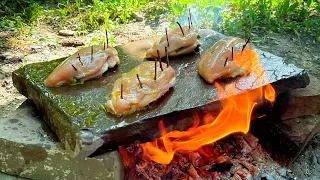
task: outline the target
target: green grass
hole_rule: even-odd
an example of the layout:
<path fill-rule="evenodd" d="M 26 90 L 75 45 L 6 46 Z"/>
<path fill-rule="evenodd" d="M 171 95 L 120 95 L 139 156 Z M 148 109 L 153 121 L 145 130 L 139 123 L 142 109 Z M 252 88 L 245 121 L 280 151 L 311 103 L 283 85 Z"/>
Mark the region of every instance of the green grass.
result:
<path fill-rule="evenodd" d="M 70 1 L 56 0 L 50 3 L 44 0 L 24 0 L 20 1 L 8 0 L 3 0 L 0 5 L 3 11 L 0 11 L 0 29 L 7 31 L 12 31 L 16 32 L 27 27 L 34 27 L 40 22 L 46 23 L 57 29 L 61 29 L 66 28 L 74 30 L 79 34 L 85 34 L 94 30 L 99 30 L 104 31 L 105 28 L 112 30 L 118 27 L 119 24 L 127 23 L 132 20 L 134 11 L 145 11 L 147 18 L 156 18 L 163 14 L 175 20 L 182 16 L 186 17 L 187 9 L 190 7 L 197 10 L 195 16 L 201 17 L 198 21 L 200 27 L 207 27 L 220 31 L 229 35 L 236 35 L 245 37 L 254 35 L 258 36 L 262 36 L 271 32 L 292 32 L 298 35 L 308 35 L 320 39 L 320 2 L 313 0 L 234 0 L 229 1 L 225 0 L 211 0 L 203 1 L 183 0 L 122 0 L 76 0 Z M 213 11 L 220 7 L 219 14 Z M 217 19 L 213 22 L 213 18 Z"/>

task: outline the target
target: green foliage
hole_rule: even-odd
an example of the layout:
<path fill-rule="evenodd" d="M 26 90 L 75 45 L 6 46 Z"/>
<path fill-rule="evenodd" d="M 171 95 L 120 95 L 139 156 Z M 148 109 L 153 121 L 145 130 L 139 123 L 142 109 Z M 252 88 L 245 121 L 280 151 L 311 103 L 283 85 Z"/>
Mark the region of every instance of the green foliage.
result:
<path fill-rule="evenodd" d="M 53 8 L 48 10 L 48 16 L 46 20 L 53 24 L 58 25 L 62 27 L 69 26 L 73 26 L 72 28 L 80 32 L 85 32 L 94 30 L 101 26 L 107 27 L 109 29 L 113 29 L 116 24 L 123 23 L 127 23 L 132 17 L 134 11 L 139 9 L 148 1 L 130 0 L 115 0 L 111 1 L 107 0 L 93 0 L 90 2 L 86 2 L 82 0 L 75 0 L 74 4 L 67 1 L 63 3 L 59 3 L 58 6 L 60 8 Z"/>
<path fill-rule="evenodd" d="M 320 33 L 319 29 L 320 25 L 320 7 L 319 2 L 312 0 L 234 0 L 229 1 L 223 0 L 194 1 L 188 0 L 170 0 L 167 4 L 169 11 L 169 17 L 185 16 L 188 8 L 196 9 L 194 16 L 200 17 L 200 26 L 213 29 L 218 30 L 230 35 L 251 36 L 254 34 L 264 34 L 271 31 L 276 32 L 292 31 L 298 35 L 304 33 L 315 37 L 319 37 Z M 218 14 L 213 12 L 215 7 L 223 9 Z M 217 20 L 217 22 L 212 22 L 214 18 L 220 19 L 218 18 L 221 17 L 221 21 Z"/>
<path fill-rule="evenodd" d="M 57 0 L 50 2 L 38 0 L 27 0 L 17 1 L 11 0 L 13 1 L 1 1 L 1 8 L 6 10 L 0 14 L 1 16 L 0 28 L 4 30 L 14 31 L 27 25 L 32 25 L 36 23 L 39 18 L 56 27 L 63 28 L 65 27 L 73 29 L 81 33 L 85 33 L 96 29 L 101 26 L 103 26 L 109 29 L 113 29 L 117 24 L 126 23 L 133 18 L 133 12 L 137 10 L 142 10 L 143 6 L 149 2 L 148 0 L 112 0 L 114 1 L 106 0 L 89 0 L 91 1 L 81 0 L 67 1 Z"/>
<path fill-rule="evenodd" d="M 175 21 L 180 20 L 184 20 L 183 24 L 187 24 L 186 17 L 189 8 L 193 10 L 193 15 L 197 20 L 199 26 L 218 30 L 230 35 L 251 36 L 254 34 L 262 35 L 271 31 L 276 32 L 285 32 L 290 31 L 295 33 L 299 36 L 302 34 L 306 34 L 316 37 L 320 37 L 320 8 L 319 1 L 315 0 L 209 0 L 204 1 L 182 0 L 89 0 L 55 0 L 51 2 L 43 0 L 2 0 L 0 7 L 0 30 L 16 31 L 20 28 L 36 25 L 39 19 L 59 29 L 64 28 L 75 30 L 78 34 L 90 32 L 99 29 L 103 32 L 105 28 L 112 30 L 122 23 L 126 23 L 133 19 L 133 11 L 144 11 L 149 18 L 157 18 L 164 14 L 173 21 L 172 27 L 175 27 Z"/>
<path fill-rule="evenodd" d="M 233 0 L 230 6 L 233 7 L 228 11 L 223 13 L 224 21 L 222 26 L 221 26 L 223 30 L 230 34 L 239 34 L 244 33 L 245 36 L 249 36 L 253 33 L 265 33 L 270 31 L 277 32 L 287 31 L 291 31 L 299 35 L 299 33 L 307 33 L 312 36 L 316 37 L 320 36 L 319 25 L 320 27 L 319 8 L 319 3 L 312 0 L 305 1 L 279 0 L 281 1 L 271 0 L 257 0 L 253 1 L 247 0 Z"/>
<path fill-rule="evenodd" d="M 24 27 L 28 24 L 34 26 L 37 21 L 38 18 L 43 15 L 43 8 L 36 2 L 32 0 L 25 0 L 17 1 L 3 0 L 0 5 L 0 9 L 2 9 L 2 11 L 0 11 L 0 28 L 1 30 L 10 31 L 18 31 L 17 27 Z"/>

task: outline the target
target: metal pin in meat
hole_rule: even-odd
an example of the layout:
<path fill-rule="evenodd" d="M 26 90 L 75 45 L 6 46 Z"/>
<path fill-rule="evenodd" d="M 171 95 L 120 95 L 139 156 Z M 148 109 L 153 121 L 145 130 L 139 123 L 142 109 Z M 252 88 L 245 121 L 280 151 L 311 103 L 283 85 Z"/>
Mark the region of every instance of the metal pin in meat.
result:
<path fill-rule="evenodd" d="M 78 52 L 78 59 L 82 66 L 83 66 L 83 64 L 80 57 L 80 54 Z"/>
<path fill-rule="evenodd" d="M 183 35 L 184 37 L 184 32 L 179 22 L 175 22 L 178 24 Z"/>
<path fill-rule="evenodd" d="M 242 53 L 249 42 L 250 41 L 250 37 L 249 37 L 245 44 L 243 46 L 241 52 Z"/>
<path fill-rule="evenodd" d="M 137 78 L 139 82 L 140 88 L 142 88 L 142 83 L 141 82 L 138 74 L 136 74 Z"/>
<path fill-rule="evenodd" d="M 166 58 L 166 62 L 168 68 L 169 66 L 169 60 L 167 47 L 165 47 Z"/>
<path fill-rule="evenodd" d="M 156 58 L 154 59 L 155 65 L 155 71 L 154 80 L 156 80 L 157 68 L 157 59 Z"/>
<path fill-rule="evenodd" d="M 231 61 L 233 61 L 233 52 L 234 48 L 232 46 L 232 54 Z"/>
<path fill-rule="evenodd" d="M 190 7 L 189 9 L 189 16 L 191 27 L 193 26 L 192 21 L 191 12 L 190 11 Z"/>
<path fill-rule="evenodd" d="M 224 63 L 224 66 L 226 66 L 228 59 L 228 57 L 227 57 Z"/>
<path fill-rule="evenodd" d="M 189 29 L 191 29 L 190 21 L 190 17 L 188 17 L 188 21 Z"/>
<path fill-rule="evenodd" d="M 170 46 L 169 43 L 168 39 L 167 28 L 165 28 L 166 34 L 166 36 L 168 47 Z"/>
<path fill-rule="evenodd" d="M 93 46 L 91 46 L 91 60 L 93 60 Z"/>
<path fill-rule="evenodd" d="M 163 69 L 160 56 L 159 50 L 157 50 L 158 58 L 160 65 L 161 71 L 163 71 Z"/>
<path fill-rule="evenodd" d="M 121 81 L 121 85 L 120 89 L 121 87 L 120 92 L 120 96 L 122 100 L 123 98 L 123 83 Z"/>
<path fill-rule="evenodd" d="M 77 69 L 73 64 L 72 67 L 73 67 L 76 72 L 77 70 Z"/>
<path fill-rule="evenodd" d="M 106 31 L 106 38 L 107 44 L 107 48 L 109 48 L 108 35 L 107 29 Z"/>

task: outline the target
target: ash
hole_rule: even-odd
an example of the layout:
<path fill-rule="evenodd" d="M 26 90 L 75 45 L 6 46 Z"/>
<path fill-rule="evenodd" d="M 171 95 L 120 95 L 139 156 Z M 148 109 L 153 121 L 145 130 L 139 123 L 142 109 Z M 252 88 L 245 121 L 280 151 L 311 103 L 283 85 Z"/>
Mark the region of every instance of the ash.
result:
<path fill-rule="evenodd" d="M 280 179 L 295 179 L 291 171 L 281 166 L 272 160 L 270 156 L 264 151 L 258 143 L 258 139 L 249 133 L 247 134 L 234 134 L 214 143 L 203 146 L 196 151 L 188 152 L 179 152 L 175 153 L 174 157 L 170 164 L 166 165 L 157 163 L 151 160 L 143 154 L 143 151 L 139 144 L 133 144 L 126 148 L 122 147 L 119 147 L 126 173 L 125 178 L 130 180 L 141 179 L 149 180 L 153 179 L 162 180 L 180 180 L 184 179 L 211 180 L 224 180 L 228 179 L 235 180 L 248 180 L 255 179 L 253 180 L 263 179 L 267 180 Z"/>

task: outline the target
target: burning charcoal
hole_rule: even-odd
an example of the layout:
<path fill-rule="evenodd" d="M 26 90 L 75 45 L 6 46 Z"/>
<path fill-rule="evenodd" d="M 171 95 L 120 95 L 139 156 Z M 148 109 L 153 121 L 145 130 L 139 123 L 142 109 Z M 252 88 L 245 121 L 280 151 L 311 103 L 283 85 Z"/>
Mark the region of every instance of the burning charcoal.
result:
<path fill-rule="evenodd" d="M 181 169 L 188 169 L 189 165 L 190 164 L 188 159 L 186 159 L 188 158 L 179 153 L 176 153 L 173 160 L 175 160 Z"/>
<path fill-rule="evenodd" d="M 187 171 L 190 176 L 197 179 L 199 178 L 199 175 L 198 175 L 196 170 L 195 169 L 193 165 L 190 165 Z"/>
<path fill-rule="evenodd" d="M 240 164 L 237 163 L 235 164 L 231 167 L 230 172 L 233 174 L 237 173 L 235 172 L 237 171 L 243 168 L 244 167 Z"/>
<path fill-rule="evenodd" d="M 145 169 L 141 168 L 136 168 L 136 171 L 138 174 L 139 179 L 153 179 L 148 175 L 149 174 L 145 172 Z M 127 178 L 130 179 L 134 179 L 131 177 Z"/>
<path fill-rule="evenodd" d="M 227 163 L 231 163 L 230 158 L 225 154 L 222 155 L 217 158 L 216 158 L 215 162 L 219 164 L 229 162 Z"/>
<path fill-rule="evenodd" d="M 221 153 L 221 148 L 219 147 L 214 146 L 211 144 L 203 146 L 197 150 L 199 154 L 204 156 L 208 158 L 211 157 L 216 158 L 221 154 L 220 151 Z"/>
<path fill-rule="evenodd" d="M 248 133 L 244 135 L 244 138 L 246 141 L 250 146 L 251 147 L 254 149 L 257 147 L 258 143 L 258 138 L 257 138 L 250 133 Z"/>
<path fill-rule="evenodd" d="M 235 138 L 238 144 L 240 145 L 241 149 L 241 153 L 244 155 L 249 153 L 253 150 L 250 146 L 244 139 L 243 135 L 234 135 Z"/>
<path fill-rule="evenodd" d="M 230 171 L 231 167 L 232 167 L 232 163 L 228 163 L 227 162 L 219 164 L 215 164 L 208 170 L 206 171 L 210 172 L 223 172 Z"/>
<path fill-rule="evenodd" d="M 234 176 L 229 179 L 231 180 L 242 180 L 242 179 L 238 174 L 234 174 Z"/>
<path fill-rule="evenodd" d="M 250 154 L 252 157 L 254 161 L 259 162 L 264 162 L 264 157 L 262 153 L 258 150 L 253 150 Z"/>
<path fill-rule="evenodd" d="M 211 179 L 214 180 L 228 180 L 232 177 L 231 176 L 230 172 L 224 171 L 226 172 L 210 172 Z"/>
<path fill-rule="evenodd" d="M 186 173 L 182 172 L 180 168 L 176 165 L 171 165 L 167 170 L 165 174 L 160 177 L 161 180 L 169 180 L 173 179 L 175 180 L 184 179 L 188 179 L 191 177 Z"/>
<path fill-rule="evenodd" d="M 242 178 L 240 179 L 247 180 L 252 180 L 253 179 L 252 176 L 248 170 L 244 169 L 241 169 L 235 172 L 237 173 L 234 173 L 238 175 Z"/>
<path fill-rule="evenodd" d="M 202 178 L 209 178 L 209 174 L 207 170 L 211 168 L 210 167 L 209 165 L 206 165 L 202 167 L 197 170 L 198 175 Z"/>
<path fill-rule="evenodd" d="M 201 158 L 200 154 L 197 152 L 192 152 L 188 154 L 189 158 L 189 159 L 194 167 L 198 167 L 199 165 L 199 161 L 200 163 Z"/>
<path fill-rule="evenodd" d="M 247 155 L 244 155 L 239 158 L 237 158 L 241 161 L 252 162 L 253 159 L 252 156 L 249 155 L 249 154 L 245 154 Z"/>
<path fill-rule="evenodd" d="M 241 161 L 240 163 L 249 170 L 250 174 L 254 177 L 258 176 L 259 172 L 259 169 L 255 166 L 245 161 Z"/>

